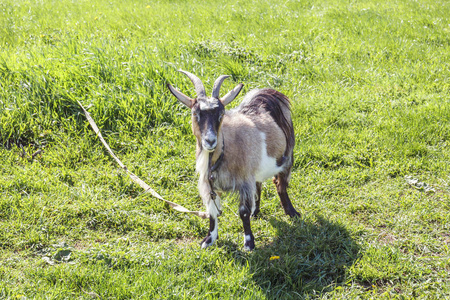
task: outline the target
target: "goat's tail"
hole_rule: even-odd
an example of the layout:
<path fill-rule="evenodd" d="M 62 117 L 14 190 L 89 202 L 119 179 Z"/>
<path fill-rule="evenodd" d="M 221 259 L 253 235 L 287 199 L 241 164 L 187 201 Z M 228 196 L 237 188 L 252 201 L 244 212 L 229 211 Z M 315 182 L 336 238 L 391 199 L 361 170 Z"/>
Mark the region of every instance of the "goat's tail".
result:
<path fill-rule="evenodd" d="M 252 115 L 250 114 L 258 114 L 269 113 L 276 123 L 283 131 L 286 138 L 287 145 L 286 149 L 285 156 L 292 158 L 294 145 L 295 145 L 295 138 L 293 126 L 290 109 L 290 101 L 285 95 L 275 90 L 266 88 L 268 89 L 252 90 L 245 97 L 238 110 L 244 114 Z"/>

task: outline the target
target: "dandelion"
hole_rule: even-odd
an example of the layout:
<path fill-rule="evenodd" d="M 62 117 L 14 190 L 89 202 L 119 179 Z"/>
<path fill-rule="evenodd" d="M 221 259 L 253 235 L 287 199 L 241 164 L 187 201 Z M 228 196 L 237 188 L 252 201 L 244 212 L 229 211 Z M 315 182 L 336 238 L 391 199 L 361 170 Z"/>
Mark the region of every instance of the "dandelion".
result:
<path fill-rule="evenodd" d="M 95 17 L 94 20 L 97 20 L 98 18 L 99 17 Z"/>
<path fill-rule="evenodd" d="M 269 260 L 271 261 L 274 260 L 280 259 L 280 256 L 271 256 Z"/>
<path fill-rule="evenodd" d="M 146 7 L 147 9 L 150 8 L 150 5 L 147 5 Z"/>

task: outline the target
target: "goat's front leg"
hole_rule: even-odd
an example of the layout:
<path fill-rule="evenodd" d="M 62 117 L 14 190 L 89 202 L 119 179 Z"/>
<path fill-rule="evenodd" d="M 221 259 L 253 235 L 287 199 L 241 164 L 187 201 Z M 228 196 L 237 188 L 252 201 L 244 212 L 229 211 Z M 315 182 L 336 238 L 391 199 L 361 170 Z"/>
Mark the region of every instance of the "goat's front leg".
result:
<path fill-rule="evenodd" d="M 244 233 L 244 250 L 250 251 L 255 248 L 254 236 L 253 236 L 250 224 L 250 218 L 255 208 L 255 190 L 256 184 L 246 185 L 240 189 L 240 201 L 239 214 L 241 219 L 243 223 Z"/>
<path fill-rule="evenodd" d="M 209 218 L 210 222 L 210 224 L 208 234 L 203 240 L 201 243 L 201 248 L 205 248 L 211 245 L 217 240 L 218 236 L 218 217 L 220 213 L 221 206 L 220 202 L 221 198 L 217 195 L 215 200 L 209 199 L 209 200 L 207 204 L 207 210 L 210 216 Z"/>
<path fill-rule="evenodd" d="M 217 216 L 211 216 L 211 214 L 209 219 L 210 221 L 210 225 L 208 235 L 202 240 L 201 245 L 202 249 L 206 248 L 211 245 L 217 240 L 218 236 L 218 220 Z"/>

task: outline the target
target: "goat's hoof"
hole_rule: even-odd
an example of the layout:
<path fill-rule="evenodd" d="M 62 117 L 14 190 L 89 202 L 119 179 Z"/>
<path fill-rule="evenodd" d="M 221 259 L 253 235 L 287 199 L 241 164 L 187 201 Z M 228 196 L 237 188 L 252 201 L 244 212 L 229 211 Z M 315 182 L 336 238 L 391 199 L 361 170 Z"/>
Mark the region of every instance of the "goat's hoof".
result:
<path fill-rule="evenodd" d="M 201 243 L 201 248 L 204 249 L 212 245 L 214 242 L 211 236 L 209 235 L 203 239 Z"/>
<path fill-rule="evenodd" d="M 244 250 L 247 251 L 253 251 L 255 247 L 254 241 L 253 243 L 249 244 L 250 245 L 245 244 L 244 246 Z"/>
<path fill-rule="evenodd" d="M 302 215 L 293 208 L 285 211 L 286 215 L 288 215 L 292 218 L 300 218 L 301 216 Z"/>
<path fill-rule="evenodd" d="M 293 218 L 301 218 L 301 214 L 296 211 L 295 212 L 294 214 L 289 217 Z"/>

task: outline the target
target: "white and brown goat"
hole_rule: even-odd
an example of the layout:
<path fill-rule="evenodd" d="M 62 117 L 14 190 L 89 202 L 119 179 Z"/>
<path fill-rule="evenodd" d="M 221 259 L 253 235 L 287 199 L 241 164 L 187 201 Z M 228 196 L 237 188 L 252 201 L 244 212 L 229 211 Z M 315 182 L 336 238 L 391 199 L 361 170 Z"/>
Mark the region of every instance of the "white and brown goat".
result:
<path fill-rule="evenodd" d="M 223 97 L 219 97 L 220 86 L 229 75 L 222 75 L 215 81 L 211 97 L 207 97 L 204 86 L 199 78 L 188 72 L 179 70 L 188 76 L 194 85 L 197 97 L 191 98 L 177 90 L 169 84 L 167 85 L 172 94 L 182 103 L 192 110 L 192 129 L 197 141 L 196 154 L 196 169 L 199 174 L 198 190 L 210 216 L 210 226 L 208 234 L 201 243 L 202 249 L 212 245 L 218 237 L 218 217 L 221 213 L 221 206 L 220 199 L 214 191 L 238 191 L 240 196 L 239 213 L 243 223 L 244 231 L 244 249 L 251 250 L 255 247 L 254 238 L 250 225 L 250 216 L 256 216 L 259 210 L 262 181 L 272 177 L 282 204 L 286 214 L 292 217 L 299 216 L 288 196 L 287 191 L 293 160 L 293 150 L 295 142 L 293 127 L 290 111 L 290 103 L 287 97 L 281 93 L 272 89 L 251 90 L 244 98 L 242 102 L 237 108 L 225 111 L 225 106 L 231 102 L 241 91 L 243 84 L 238 85 Z"/>

